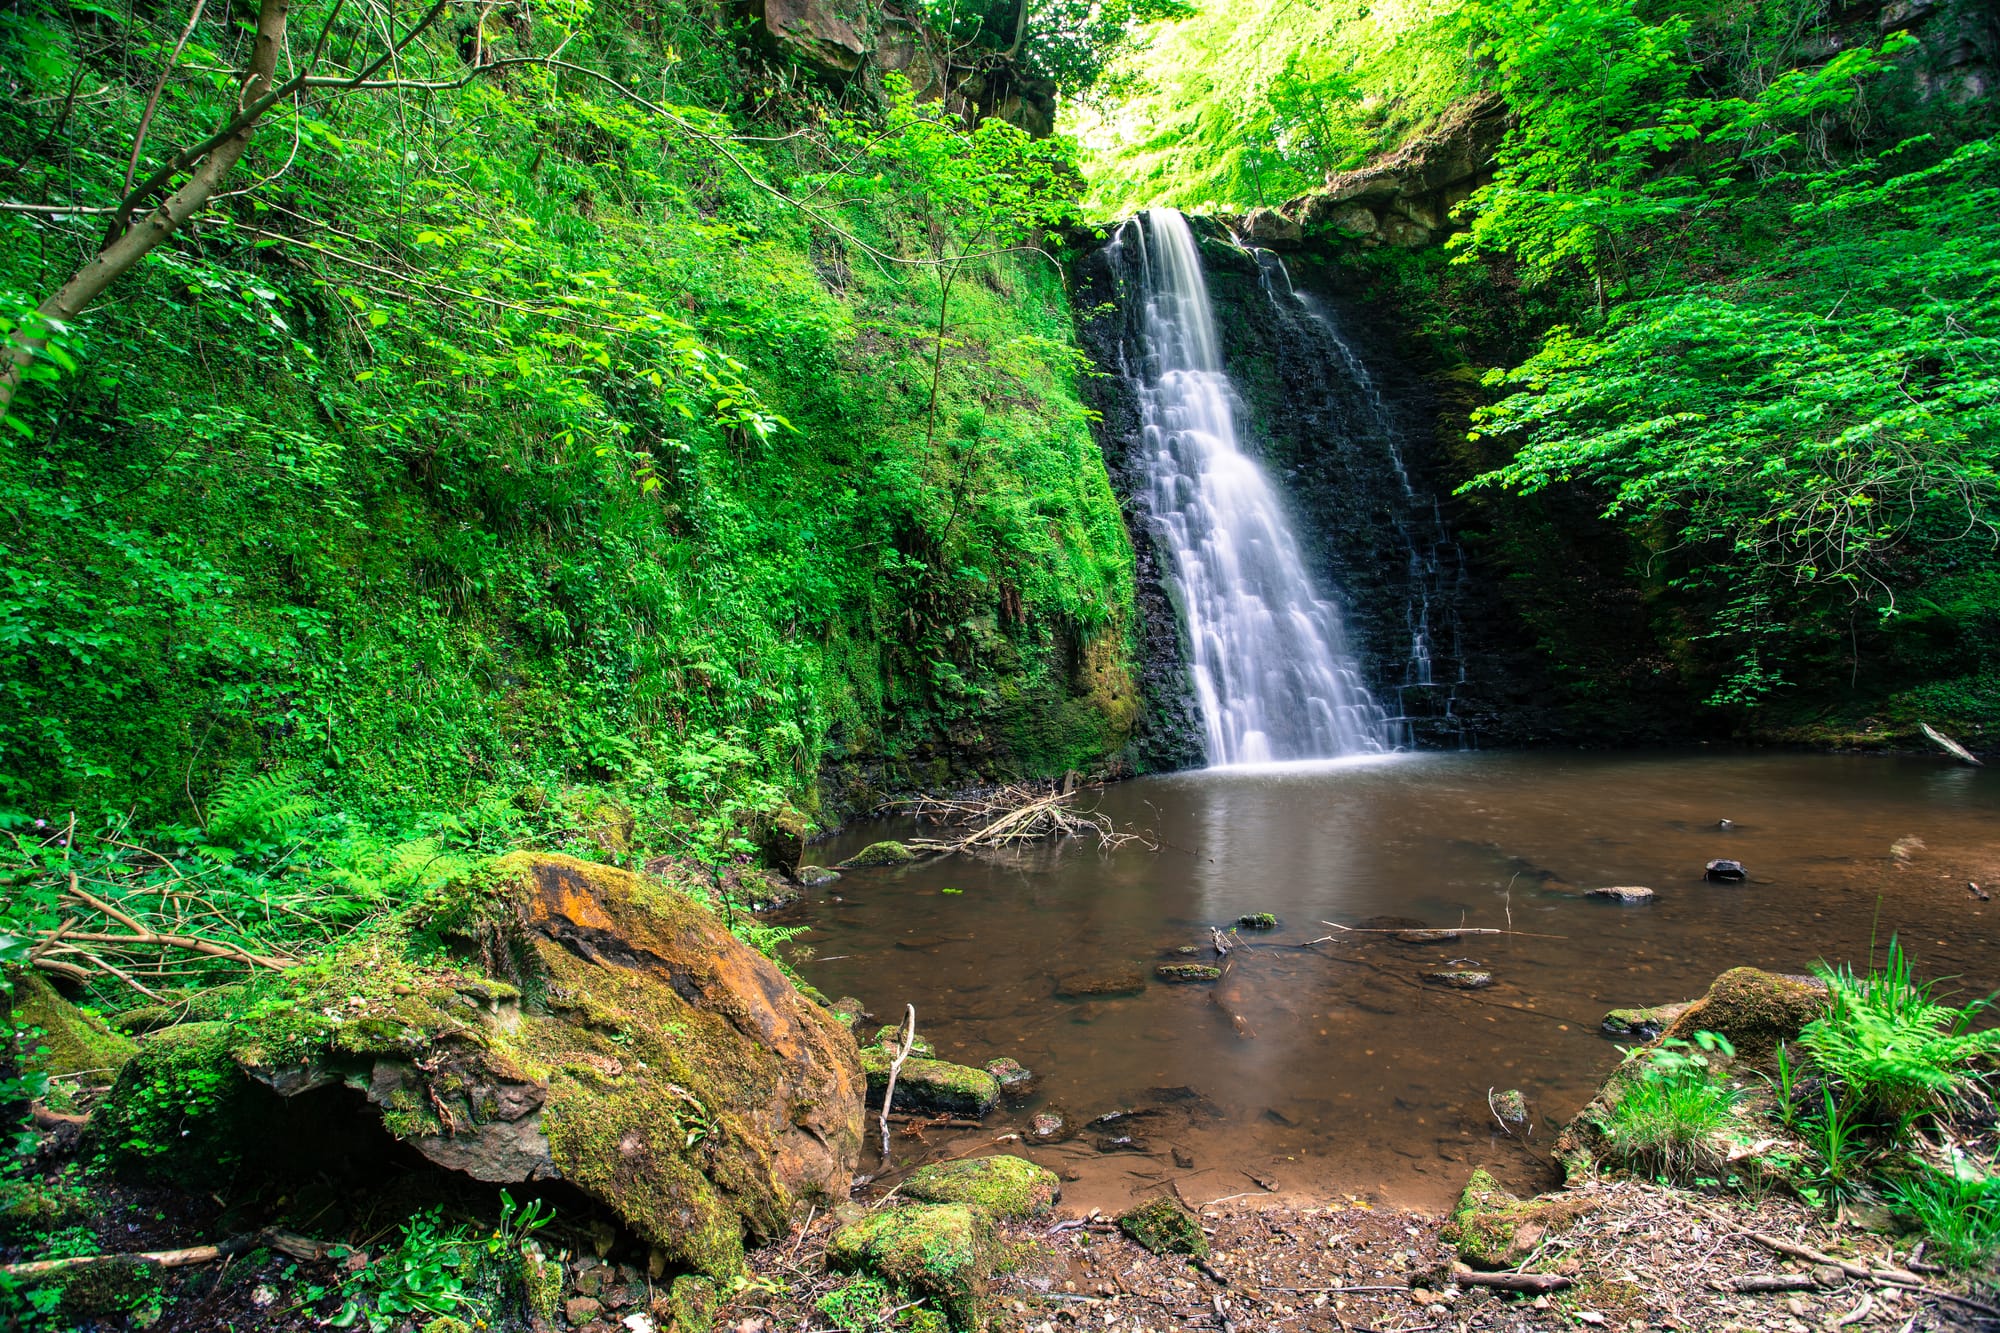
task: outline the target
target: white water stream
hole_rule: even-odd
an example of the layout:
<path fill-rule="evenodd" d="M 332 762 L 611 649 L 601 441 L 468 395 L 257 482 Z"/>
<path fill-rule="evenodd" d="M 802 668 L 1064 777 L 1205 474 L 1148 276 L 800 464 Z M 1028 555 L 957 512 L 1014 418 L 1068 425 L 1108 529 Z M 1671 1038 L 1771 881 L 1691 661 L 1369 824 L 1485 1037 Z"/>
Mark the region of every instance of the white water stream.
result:
<path fill-rule="evenodd" d="M 1344 641 L 1339 611 L 1313 587 L 1279 497 L 1255 461 L 1240 448 L 1233 390 L 1226 376 L 1195 238 L 1182 214 L 1155 208 L 1122 227 L 1113 244 L 1136 246 L 1141 283 L 1143 364 L 1132 368 L 1142 430 L 1140 446 L 1149 510 L 1171 553 L 1211 765 L 1238 765 L 1377 752 L 1394 748 L 1388 718 L 1361 681 Z"/>

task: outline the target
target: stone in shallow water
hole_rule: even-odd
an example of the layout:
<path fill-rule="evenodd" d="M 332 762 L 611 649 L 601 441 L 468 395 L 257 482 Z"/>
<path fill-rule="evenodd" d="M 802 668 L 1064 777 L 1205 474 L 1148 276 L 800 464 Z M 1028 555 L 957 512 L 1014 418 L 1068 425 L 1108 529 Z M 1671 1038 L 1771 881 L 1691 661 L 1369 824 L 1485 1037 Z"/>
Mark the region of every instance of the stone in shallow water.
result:
<path fill-rule="evenodd" d="M 1710 882 L 1733 883 L 1741 883 L 1747 881 L 1747 871 L 1741 862 L 1727 859 L 1717 859 L 1707 863 L 1703 878 Z"/>
<path fill-rule="evenodd" d="M 889 866 L 908 863 L 916 859 L 915 854 L 902 843 L 890 839 L 871 844 L 852 857 L 841 863 L 841 868 Z"/>
<path fill-rule="evenodd" d="M 812 888 L 838 881 L 841 877 L 837 870 L 821 866 L 801 866 L 794 876 L 802 886 Z"/>
<path fill-rule="evenodd" d="M 1607 1035 L 1636 1037 L 1648 1039 L 1658 1036 L 1690 1006 L 1688 1002 L 1660 1006 L 1616 1009 L 1607 1012 L 1601 1023 L 1601 1028 Z"/>
<path fill-rule="evenodd" d="M 1057 1107 L 1050 1107 L 1033 1115 L 1030 1120 L 1029 1137 L 1039 1142 L 1058 1142 L 1070 1137 L 1074 1132 L 1068 1113 Z"/>
<path fill-rule="evenodd" d="M 891 1047 L 900 1047 L 905 1028 L 900 1025 L 886 1025 L 879 1028 L 873 1038 L 872 1045 L 886 1048 Z M 935 1057 L 935 1048 L 919 1033 L 915 1038 L 912 1048 L 912 1056 Z"/>
<path fill-rule="evenodd" d="M 1494 978 L 1490 972 L 1472 969 L 1449 969 L 1427 973 L 1425 979 L 1433 983 L 1461 990 L 1482 989 L 1493 984 Z"/>
<path fill-rule="evenodd" d="M 937 1060 L 912 1056 L 901 1066 L 895 1094 L 896 1111 L 979 1118 L 989 1113 L 1000 1098 L 1000 1086 L 988 1072 Z M 873 1046 L 861 1050 L 861 1063 L 867 1079 L 869 1104 L 879 1106 L 886 1088 L 892 1058 L 883 1047 Z"/>
<path fill-rule="evenodd" d="M 1526 1125 L 1528 1118 L 1528 1111 L 1524 1094 L 1515 1088 L 1494 1095 L 1491 1105 L 1495 1113 L 1504 1124 L 1515 1127 Z"/>
<path fill-rule="evenodd" d="M 1155 968 L 1155 976 L 1161 981 L 1174 984 L 1212 982 L 1220 980 L 1221 970 L 1218 966 L 1190 963 L 1163 964 Z"/>
<path fill-rule="evenodd" d="M 1393 936 L 1396 941 L 1409 944 L 1428 944 L 1448 942 L 1455 942 L 1461 938 L 1461 931 L 1448 929 L 1401 930 Z"/>
<path fill-rule="evenodd" d="M 985 1063 L 984 1070 L 995 1079 L 1004 1094 L 1011 1097 L 1023 1096 L 1031 1089 L 1035 1081 L 1035 1076 L 1030 1070 L 1012 1058 L 1000 1057 Z"/>
<path fill-rule="evenodd" d="M 980 1207 L 1001 1218 L 1020 1219 L 1048 1213 L 1060 1197 L 1060 1182 L 1054 1173 L 1021 1157 L 1003 1155 L 923 1165 L 904 1182 L 901 1190 L 906 1197 L 929 1203 L 960 1203 Z"/>
<path fill-rule="evenodd" d="M 1144 990 L 1146 983 L 1144 974 L 1137 965 L 1129 963 L 1115 963 L 1063 975 L 1057 979 L 1056 997 L 1069 999 L 1136 994 Z"/>
<path fill-rule="evenodd" d="M 1656 897 L 1655 891 L 1649 887 L 1639 886 L 1606 886 L 1587 890 L 1585 896 L 1589 898 L 1632 904 L 1653 902 Z"/>
<path fill-rule="evenodd" d="M 1280 923 L 1277 916 L 1268 912 L 1241 914 L 1235 924 L 1242 929 L 1264 931 L 1277 929 Z"/>

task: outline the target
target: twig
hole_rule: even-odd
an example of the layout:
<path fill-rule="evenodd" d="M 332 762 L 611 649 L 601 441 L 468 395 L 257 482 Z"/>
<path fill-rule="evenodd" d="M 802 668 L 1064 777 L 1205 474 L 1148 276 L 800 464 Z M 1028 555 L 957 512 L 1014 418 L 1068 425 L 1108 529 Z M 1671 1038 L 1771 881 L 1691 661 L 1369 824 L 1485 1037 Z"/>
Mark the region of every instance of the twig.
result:
<path fill-rule="evenodd" d="M 916 1024 L 915 1006 L 911 1004 L 907 1006 L 908 1013 L 905 1034 L 891 1063 L 885 1088 L 880 1124 L 881 1136 L 881 1155 L 885 1164 L 889 1161 L 891 1128 L 890 1115 L 897 1081 L 904 1062 L 914 1047 Z"/>
<path fill-rule="evenodd" d="M 27 1262 L 0 1266 L 0 1273 L 14 1278 L 39 1276 L 114 1263 L 142 1262 L 163 1268 L 176 1268 L 218 1261 L 260 1245 L 276 1249 L 296 1259 L 322 1259 L 328 1249 L 323 1243 L 272 1227 L 260 1231 L 239 1235 L 214 1244 L 179 1249 L 121 1254 L 81 1256 Z"/>
<path fill-rule="evenodd" d="M 1487 1273 L 1477 1272 L 1462 1265 L 1452 1267 L 1452 1280 L 1462 1286 L 1475 1286 L 1515 1292 L 1542 1294 L 1565 1289 L 1573 1285 L 1574 1279 L 1560 1274 L 1520 1272 L 1516 1271 Z"/>

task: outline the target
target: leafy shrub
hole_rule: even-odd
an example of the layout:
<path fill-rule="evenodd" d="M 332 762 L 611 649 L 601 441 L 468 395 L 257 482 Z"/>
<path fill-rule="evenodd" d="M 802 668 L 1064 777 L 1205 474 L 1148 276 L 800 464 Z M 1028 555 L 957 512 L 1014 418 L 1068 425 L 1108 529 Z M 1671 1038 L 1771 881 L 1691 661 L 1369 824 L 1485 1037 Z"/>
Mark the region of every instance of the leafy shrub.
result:
<path fill-rule="evenodd" d="M 1972 1063 L 2000 1051 L 2000 1031 L 1970 1032 L 1966 1030 L 1987 1004 L 1982 1000 L 1959 1009 L 1936 1002 L 1935 983 L 1916 982 L 1912 963 L 1898 941 L 1892 938 L 1884 966 L 1859 976 L 1849 967 L 1820 966 L 1815 970 L 1828 987 L 1831 1000 L 1826 1014 L 1806 1027 L 1799 1041 L 1855 1105 L 1889 1120 L 1900 1137 L 1916 1117 L 1960 1104 L 1970 1084 Z"/>
<path fill-rule="evenodd" d="M 1708 1057 L 1713 1054 L 1728 1058 L 1734 1053 L 1727 1040 L 1716 1033 L 1699 1032 L 1694 1044 L 1674 1038 L 1627 1056 L 1641 1068 L 1597 1120 L 1614 1155 L 1643 1170 L 1682 1181 L 1716 1166 L 1720 1159 L 1715 1139 L 1734 1122 L 1738 1093 L 1722 1080 Z"/>
<path fill-rule="evenodd" d="M 1891 1184 L 1891 1195 L 1899 1207 L 1918 1221 L 1932 1241 L 1932 1253 L 1954 1265 L 1966 1268 L 1985 1267 L 2000 1253 L 2000 1179 L 1927 1168 L 1917 1174 Z"/>
<path fill-rule="evenodd" d="M 838 1328 L 850 1333 L 866 1333 L 880 1326 L 882 1313 L 889 1306 L 892 1296 L 890 1289 L 877 1278 L 864 1276 L 852 1280 L 819 1298 L 815 1307 Z"/>

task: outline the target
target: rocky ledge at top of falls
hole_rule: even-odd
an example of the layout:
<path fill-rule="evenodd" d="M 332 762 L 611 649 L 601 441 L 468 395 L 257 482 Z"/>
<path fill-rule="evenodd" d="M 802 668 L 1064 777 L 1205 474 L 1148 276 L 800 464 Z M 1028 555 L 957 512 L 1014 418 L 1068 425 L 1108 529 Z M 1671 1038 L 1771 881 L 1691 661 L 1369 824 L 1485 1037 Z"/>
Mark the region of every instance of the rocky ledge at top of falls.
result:
<path fill-rule="evenodd" d="M 559 856 L 520 853 L 497 860 L 319 961 L 261 981 L 226 1007 L 230 1021 L 182 1023 L 147 1036 L 97 1117 L 102 1143 L 143 1171 L 184 1180 L 243 1161 L 328 1150 L 304 1109 L 321 1102 L 320 1124 L 372 1123 L 441 1166 L 493 1183 L 561 1178 L 611 1209 L 666 1260 L 721 1276 L 740 1270 L 744 1239 L 782 1235 L 805 1198 L 845 1195 L 860 1154 L 865 1080 L 853 1037 L 835 1016 L 797 991 L 771 961 L 737 941 L 710 912 L 663 880 Z M 189 1136 L 170 1143 L 156 1129 L 164 1105 Z"/>

